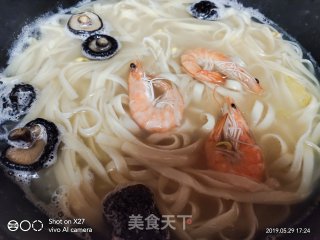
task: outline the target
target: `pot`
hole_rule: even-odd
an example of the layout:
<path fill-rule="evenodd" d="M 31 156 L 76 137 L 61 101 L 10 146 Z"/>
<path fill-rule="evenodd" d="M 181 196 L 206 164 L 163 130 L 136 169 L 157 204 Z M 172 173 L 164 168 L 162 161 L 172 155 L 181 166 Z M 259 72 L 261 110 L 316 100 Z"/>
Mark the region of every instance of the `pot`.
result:
<path fill-rule="evenodd" d="M 37 239 L 42 239 L 51 240 L 60 239 L 77 240 L 76 236 L 65 233 L 51 233 L 48 229 L 48 217 L 40 211 L 24 197 L 24 193 L 13 183 L 0 172 L 0 180 L 1 184 L 0 191 L 0 240 Z M 320 32 L 319 28 L 320 24 L 320 1 L 316 0 L 285 0 L 281 1 L 273 0 L 238 0 L 246 6 L 250 6 L 259 10 L 290 34 L 312 55 L 317 62 L 320 62 Z M 0 61 L 0 68 L 5 68 L 8 57 L 8 51 L 24 26 L 43 14 L 56 12 L 59 7 L 67 8 L 77 3 L 77 0 L 34 0 L 30 1 L 26 0 L 1 0 L 0 17 L 2 24 L 0 30 L 1 38 Z M 320 235 L 320 229 L 318 226 L 320 221 L 319 192 L 315 192 L 305 203 L 296 206 L 299 214 L 291 217 L 284 227 L 295 226 L 293 227 L 310 228 L 311 233 L 298 235 L 283 235 L 278 239 L 317 239 Z M 16 221 L 24 226 L 24 230 L 28 228 L 28 222 L 33 223 L 38 220 L 45 224 L 43 231 L 10 231 L 7 224 L 12 220 Z M 259 239 L 269 239 L 267 234 L 262 234 L 257 237 Z"/>

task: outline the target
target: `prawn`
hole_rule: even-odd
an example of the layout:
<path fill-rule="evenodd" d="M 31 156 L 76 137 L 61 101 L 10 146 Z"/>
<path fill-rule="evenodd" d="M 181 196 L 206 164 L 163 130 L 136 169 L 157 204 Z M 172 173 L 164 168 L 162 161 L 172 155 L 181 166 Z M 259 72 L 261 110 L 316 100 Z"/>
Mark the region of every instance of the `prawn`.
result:
<path fill-rule="evenodd" d="M 216 124 L 205 143 L 205 153 L 208 167 L 213 170 L 247 177 L 259 182 L 263 181 L 265 177 L 265 166 L 261 149 L 255 142 L 247 124 L 240 111 L 237 107 L 232 99 L 228 97 L 223 110 L 223 115 Z"/>
<path fill-rule="evenodd" d="M 181 63 L 183 67 L 187 74 L 199 81 L 212 83 L 220 85 L 224 85 L 226 78 L 235 79 L 240 82 L 250 91 L 257 94 L 261 94 L 263 90 L 258 79 L 252 76 L 243 68 L 234 62 L 233 62 L 231 58 L 222 53 L 207 49 L 203 48 L 195 48 L 197 49 L 190 50 L 184 53 L 181 57 Z"/>
<path fill-rule="evenodd" d="M 145 73 L 141 63 L 136 61 L 130 64 L 129 83 L 129 106 L 131 115 L 135 122 L 142 128 L 151 132 L 165 132 L 175 127 L 180 125 L 182 119 L 184 108 L 183 98 L 174 84 L 167 80 L 160 78 L 153 78 Z"/>

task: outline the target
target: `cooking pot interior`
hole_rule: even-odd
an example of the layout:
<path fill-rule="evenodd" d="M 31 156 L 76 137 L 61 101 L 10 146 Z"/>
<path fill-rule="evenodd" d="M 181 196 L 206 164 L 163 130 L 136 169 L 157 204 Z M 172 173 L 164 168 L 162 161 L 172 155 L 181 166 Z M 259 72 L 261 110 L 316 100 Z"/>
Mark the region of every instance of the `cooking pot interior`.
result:
<path fill-rule="evenodd" d="M 287 0 L 283 1 L 273 0 L 239 0 L 246 6 L 250 6 L 258 9 L 268 17 L 275 22 L 300 42 L 307 52 L 310 52 L 317 62 L 320 62 L 320 1 L 308 0 L 301 1 L 297 0 Z M 24 197 L 24 193 L 13 183 L 9 180 L 0 171 L 0 239 L 12 240 L 25 239 L 45 239 L 49 240 L 60 239 L 69 239 L 67 240 L 79 239 L 75 236 L 70 234 L 56 233 L 49 233 L 48 230 L 37 232 L 30 231 L 26 232 L 19 231 L 15 232 L 8 231 L 7 224 L 10 220 L 14 219 L 18 221 L 27 220 L 32 221 L 38 219 L 44 223 L 48 223 L 48 218 L 36 208 Z M 5 68 L 8 57 L 8 51 L 24 26 L 32 22 L 35 18 L 47 13 L 54 13 L 60 8 L 67 8 L 79 2 L 75 0 L 12 0 L 1 0 L 0 17 L 1 24 L 0 33 L 1 44 L 0 53 L 0 68 Z M 320 234 L 320 230 L 317 226 L 320 220 L 320 209 L 317 205 L 319 201 L 319 195 L 317 191 L 306 203 L 297 206 L 297 214 L 291 218 L 287 224 L 299 227 L 311 227 L 311 234 L 296 236 L 297 235 L 283 236 L 280 239 L 313 239 Z M 262 234 L 257 238 L 266 239 L 266 235 Z"/>

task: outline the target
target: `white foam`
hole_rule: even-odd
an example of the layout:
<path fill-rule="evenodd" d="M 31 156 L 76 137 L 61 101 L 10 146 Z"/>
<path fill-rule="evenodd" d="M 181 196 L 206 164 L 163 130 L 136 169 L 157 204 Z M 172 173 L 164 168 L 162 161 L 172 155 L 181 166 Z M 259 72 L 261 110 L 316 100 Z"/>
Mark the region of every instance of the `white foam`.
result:
<path fill-rule="evenodd" d="M 24 190 L 27 188 L 29 188 L 31 183 L 32 179 L 37 178 L 38 178 L 38 174 L 36 172 L 24 171 L 11 169 L 5 166 L 7 175 L 15 182 Z"/>
<path fill-rule="evenodd" d="M 29 105 L 30 99 L 29 94 L 30 96 L 30 92 L 19 92 L 18 95 L 18 111 L 15 111 L 10 104 L 11 102 L 9 98 L 10 93 L 16 84 L 17 81 L 14 81 L 9 84 L 5 84 L 5 83 L 0 84 L 0 123 L 1 125 L 7 121 L 11 121 L 16 122 L 20 120 L 22 116 L 26 114 L 28 112 L 29 108 L 23 110 L 21 106 L 25 106 Z M 31 105 L 36 101 L 37 100 L 33 100 L 33 102 Z"/>
<path fill-rule="evenodd" d="M 32 202 L 35 203 L 36 207 L 39 209 L 51 219 L 60 220 L 64 221 L 70 219 L 72 220 L 78 218 L 75 216 L 73 216 L 69 210 L 69 206 L 68 195 L 69 191 L 68 187 L 64 186 L 59 186 L 52 194 L 50 200 L 51 201 L 47 204 L 44 203 L 39 201 L 35 194 L 30 191 L 30 188 L 26 189 L 27 198 Z M 82 239 L 87 240 L 92 240 L 92 239 L 89 233 L 73 233 Z M 59 225 L 60 227 L 64 226 L 75 227 L 79 227 L 78 225 L 74 226 L 73 224 L 67 225 L 69 224 L 62 224 L 64 225 Z"/>
<path fill-rule="evenodd" d="M 235 12 L 231 10 L 236 10 L 241 12 L 243 15 L 243 13 L 259 22 L 270 25 L 274 27 L 277 26 L 274 22 L 266 17 L 260 12 L 258 10 L 251 7 L 246 7 L 241 3 L 236 0 L 209 0 L 212 2 L 216 5 L 217 9 L 217 14 L 210 18 L 207 19 L 210 20 L 218 20 L 229 16 L 230 14 Z M 188 7 L 188 10 L 190 14 L 191 12 L 190 7 Z M 199 1 L 198 1 L 194 3 L 201 2 Z M 295 41 L 292 37 L 291 39 Z"/>
<path fill-rule="evenodd" d="M 79 2 L 76 6 L 65 9 L 61 8 L 58 8 L 58 12 L 55 14 L 51 14 L 47 13 L 41 16 L 29 24 L 23 27 L 22 31 L 18 37 L 14 42 L 13 46 L 9 51 L 9 55 L 8 66 L 14 58 L 22 53 L 29 45 L 33 41 L 41 36 L 41 26 L 45 24 L 49 24 L 58 26 L 65 25 L 65 32 L 71 37 L 80 38 L 78 39 L 84 40 L 91 35 L 96 34 L 104 34 L 109 35 L 113 29 L 110 23 L 106 21 L 103 21 L 103 27 L 98 31 L 92 34 L 88 34 L 78 35 L 72 33 L 67 29 L 66 24 L 68 20 L 72 13 L 79 12 L 78 8 L 83 8 L 87 5 L 89 5 L 93 2 L 90 0 L 84 0 Z M 81 51 L 81 49 L 78 50 Z"/>
<path fill-rule="evenodd" d="M 55 25 L 60 25 L 62 20 L 63 20 L 64 14 L 69 10 L 60 8 L 58 14 L 48 13 L 43 14 L 43 15 L 36 19 L 32 22 L 23 27 L 21 32 L 18 37 L 14 42 L 13 46 L 9 51 L 9 59 L 8 64 L 10 64 L 13 58 L 18 55 L 21 54 L 32 41 L 41 37 L 41 33 L 40 30 L 42 25 L 50 23 L 50 24 Z"/>
<path fill-rule="evenodd" d="M 8 177 L 12 179 L 15 182 L 22 188 L 24 189 L 29 188 L 31 183 L 33 179 L 39 178 L 39 174 L 35 171 L 29 170 L 31 171 L 28 171 L 12 169 L 2 164 L 2 166 L 4 169 Z M 61 141 L 61 135 L 58 135 L 58 140 L 53 150 L 48 156 L 48 157 L 45 162 L 41 168 L 47 168 L 53 165 L 57 160 L 57 150 Z M 0 139 L 3 143 L 5 141 L 12 146 L 20 148 L 24 148 L 25 144 L 20 142 L 12 141 L 8 140 L 7 137 L 8 133 L 7 133 L 3 136 L 2 140 L 0 135 Z M 42 138 L 46 143 L 47 141 L 47 133 L 44 128 L 45 127 L 41 126 L 42 129 L 40 138 Z M 20 121 L 20 124 L 15 127 L 16 128 L 23 127 Z M 61 133 L 60 129 L 59 128 L 59 133 Z"/>

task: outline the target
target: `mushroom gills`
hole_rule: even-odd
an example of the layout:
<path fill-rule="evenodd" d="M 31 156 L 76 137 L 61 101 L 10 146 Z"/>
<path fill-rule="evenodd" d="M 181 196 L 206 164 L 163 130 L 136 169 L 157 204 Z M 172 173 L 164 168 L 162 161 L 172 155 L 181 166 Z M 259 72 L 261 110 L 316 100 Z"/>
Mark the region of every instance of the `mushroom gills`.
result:
<path fill-rule="evenodd" d="M 117 40 L 114 38 L 108 35 L 101 34 L 97 34 L 89 37 L 84 41 L 82 45 L 83 55 L 90 59 L 95 60 L 103 60 L 108 59 L 114 56 L 117 52 L 119 48 L 119 44 Z"/>
<path fill-rule="evenodd" d="M 57 147 L 60 141 L 59 136 L 59 132 L 55 124 L 44 119 L 39 118 L 27 123 L 23 128 L 17 128 L 11 131 L 8 136 L 8 145 L 5 150 L 1 154 L 0 159 L 3 165 L 13 170 L 30 171 L 36 171 L 42 168 L 52 165 L 55 161 Z"/>
<path fill-rule="evenodd" d="M 98 31 L 102 30 L 103 26 L 103 23 L 100 17 L 96 14 L 92 12 L 80 12 L 82 13 L 75 14 L 71 16 L 67 24 L 67 28 L 74 36 L 82 38 L 90 35 L 97 32 Z"/>

